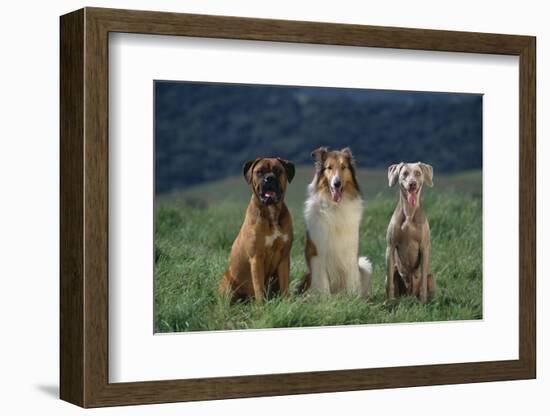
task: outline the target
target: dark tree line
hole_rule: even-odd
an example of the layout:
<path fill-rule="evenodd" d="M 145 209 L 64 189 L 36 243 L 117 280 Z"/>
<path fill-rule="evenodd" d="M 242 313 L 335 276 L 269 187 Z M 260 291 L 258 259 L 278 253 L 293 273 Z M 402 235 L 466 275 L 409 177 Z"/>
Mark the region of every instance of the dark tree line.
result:
<path fill-rule="evenodd" d="M 244 161 L 260 156 L 280 156 L 301 164 L 311 164 L 310 152 L 321 145 L 337 148 L 348 146 L 352 148 L 359 166 L 365 168 L 384 168 L 395 162 L 421 160 L 432 164 L 439 173 L 481 168 L 482 160 L 482 96 L 469 94 L 425 93 L 295 87 L 257 86 L 171 82 L 155 82 L 155 176 L 156 192 L 160 193 L 240 173 L 240 169 Z"/>

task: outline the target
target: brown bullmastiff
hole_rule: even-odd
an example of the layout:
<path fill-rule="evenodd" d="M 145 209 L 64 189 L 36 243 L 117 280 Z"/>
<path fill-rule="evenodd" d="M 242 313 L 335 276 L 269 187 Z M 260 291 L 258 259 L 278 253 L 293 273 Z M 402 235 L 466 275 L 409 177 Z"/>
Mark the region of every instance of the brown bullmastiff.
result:
<path fill-rule="evenodd" d="M 284 197 L 287 184 L 291 182 L 295 173 L 294 163 L 278 158 L 258 158 L 247 162 L 243 166 L 243 175 L 252 189 L 251 199 L 247 208 L 244 221 L 231 249 L 228 269 L 224 274 L 219 287 L 221 295 L 230 295 L 232 300 L 244 299 L 254 296 L 258 304 L 262 302 L 264 291 L 268 288 L 287 296 L 289 287 L 290 252 L 293 239 L 293 228 L 291 215 L 284 202 Z"/>

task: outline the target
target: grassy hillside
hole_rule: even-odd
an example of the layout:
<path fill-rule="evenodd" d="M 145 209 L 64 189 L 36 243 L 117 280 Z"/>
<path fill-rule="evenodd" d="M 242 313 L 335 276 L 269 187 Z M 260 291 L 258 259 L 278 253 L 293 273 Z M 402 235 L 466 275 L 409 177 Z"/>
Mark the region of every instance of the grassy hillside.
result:
<path fill-rule="evenodd" d="M 260 307 L 252 303 L 232 305 L 217 295 L 217 287 L 226 268 L 231 245 L 239 230 L 250 195 L 250 190 L 242 177 L 233 177 L 158 197 L 156 202 L 155 221 L 155 330 L 161 332 L 355 324 L 480 319 L 482 315 L 482 229 L 481 172 L 475 171 L 449 176 L 434 174 L 434 188 L 426 188 L 423 194 L 423 204 L 429 218 L 432 236 L 432 257 L 431 270 L 437 281 L 438 291 L 436 298 L 426 305 L 421 305 L 413 298 L 402 298 L 385 305 L 384 272 L 384 261 L 386 228 L 397 199 L 397 189 L 387 189 L 386 171 L 358 171 L 358 178 L 365 202 L 365 209 L 360 232 L 360 254 L 368 256 L 374 264 L 373 295 L 368 302 L 344 295 L 325 298 L 295 295 L 285 299 L 273 298 Z M 295 179 L 288 189 L 286 200 L 293 217 L 295 234 L 291 263 L 291 287 L 293 292 L 306 270 L 304 255 L 304 224 L 302 211 L 307 183 L 311 180 L 312 167 L 298 167 Z"/>

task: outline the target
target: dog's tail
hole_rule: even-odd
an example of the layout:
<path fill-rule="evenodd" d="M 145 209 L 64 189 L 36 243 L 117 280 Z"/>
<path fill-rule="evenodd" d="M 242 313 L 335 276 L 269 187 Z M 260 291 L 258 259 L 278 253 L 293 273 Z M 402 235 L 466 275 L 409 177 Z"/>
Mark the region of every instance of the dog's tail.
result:
<path fill-rule="evenodd" d="M 311 286 L 311 272 L 307 272 L 304 276 L 302 280 L 298 286 L 297 291 L 298 294 L 304 294 Z"/>
<path fill-rule="evenodd" d="M 360 294 L 362 298 L 367 298 L 370 296 L 372 287 L 372 273 L 373 267 L 371 261 L 366 257 L 359 257 L 358 264 L 361 279 L 360 283 L 361 285 L 360 290 Z"/>

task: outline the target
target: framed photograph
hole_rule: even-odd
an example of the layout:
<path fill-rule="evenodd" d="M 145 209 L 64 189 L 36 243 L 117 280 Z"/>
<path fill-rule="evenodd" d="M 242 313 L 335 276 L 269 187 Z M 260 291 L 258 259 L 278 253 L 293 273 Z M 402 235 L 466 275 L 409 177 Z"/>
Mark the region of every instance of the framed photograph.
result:
<path fill-rule="evenodd" d="M 536 212 L 535 85 L 535 37 L 91 8 L 61 16 L 61 147 L 60 398 L 83 407 L 92 407 L 524 379 L 536 378 L 535 285 Z"/>

